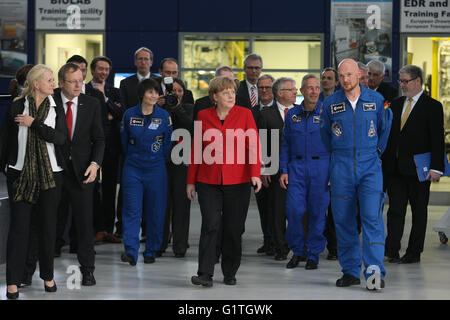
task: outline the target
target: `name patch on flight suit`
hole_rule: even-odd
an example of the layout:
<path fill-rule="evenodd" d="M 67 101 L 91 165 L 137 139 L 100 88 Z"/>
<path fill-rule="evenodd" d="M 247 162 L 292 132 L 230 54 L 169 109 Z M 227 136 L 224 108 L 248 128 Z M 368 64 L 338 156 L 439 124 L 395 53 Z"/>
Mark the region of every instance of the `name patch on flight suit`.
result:
<path fill-rule="evenodd" d="M 153 118 L 151 123 L 148 128 L 152 130 L 154 130 L 158 129 L 159 126 L 162 122 L 163 121 L 159 118 Z"/>
<path fill-rule="evenodd" d="M 346 108 L 345 107 L 345 102 L 341 102 L 343 103 L 333 104 L 330 106 L 332 115 L 333 114 L 337 114 L 338 113 L 345 112 Z"/>
<path fill-rule="evenodd" d="M 320 116 L 314 116 L 313 119 L 313 123 L 320 123 Z"/>
<path fill-rule="evenodd" d="M 299 115 L 294 115 L 292 116 L 292 120 L 295 124 L 296 122 L 300 122 L 302 121 L 302 117 Z"/>
<path fill-rule="evenodd" d="M 370 125 L 369 132 L 368 130 L 368 135 L 369 137 L 373 137 L 377 134 L 376 133 L 374 122 L 375 121 L 371 120 Z"/>
<path fill-rule="evenodd" d="M 131 117 L 130 120 L 130 125 L 133 126 L 144 126 L 144 118 L 137 118 Z"/>
<path fill-rule="evenodd" d="M 363 104 L 363 111 L 376 111 L 376 107 L 375 103 L 367 103 Z"/>
<path fill-rule="evenodd" d="M 337 137 L 341 136 L 343 132 L 343 128 L 342 127 L 338 122 L 334 122 L 332 125 L 332 130 L 335 136 Z"/>

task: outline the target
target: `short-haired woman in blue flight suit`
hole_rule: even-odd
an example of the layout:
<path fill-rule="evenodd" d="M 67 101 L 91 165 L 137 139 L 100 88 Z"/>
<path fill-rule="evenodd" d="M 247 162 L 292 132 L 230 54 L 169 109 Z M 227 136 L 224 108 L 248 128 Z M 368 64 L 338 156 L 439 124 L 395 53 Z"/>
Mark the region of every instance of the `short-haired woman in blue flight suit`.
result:
<path fill-rule="evenodd" d="M 168 112 L 161 108 L 156 103 L 159 97 L 159 83 L 152 79 L 146 79 L 141 82 L 138 87 L 139 104 L 127 110 L 124 114 L 121 131 L 122 144 L 125 157 L 122 175 L 123 201 L 123 211 L 122 215 L 123 229 L 123 238 L 125 250 L 121 257 L 122 262 L 127 262 L 131 265 L 135 265 L 138 259 L 140 243 L 139 237 L 142 215 L 145 214 L 147 226 L 145 250 L 143 254 L 145 263 L 154 263 L 155 255 L 161 246 L 165 215 L 167 184 L 167 176 L 165 161 L 169 155 L 171 148 L 172 123 Z"/>

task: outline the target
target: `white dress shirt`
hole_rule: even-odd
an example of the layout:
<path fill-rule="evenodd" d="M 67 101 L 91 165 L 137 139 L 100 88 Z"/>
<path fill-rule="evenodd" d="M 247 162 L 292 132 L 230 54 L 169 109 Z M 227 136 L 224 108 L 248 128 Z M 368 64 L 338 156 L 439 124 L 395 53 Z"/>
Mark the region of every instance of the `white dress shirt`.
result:
<path fill-rule="evenodd" d="M 289 110 L 295 106 L 293 104 L 289 106 L 285 106 L 281 104 L 277 101 L 277 105 L 281 116 L 284 122 L 285 120 L 285 108 L 288 108 Z"/>
<path fill-rule="evenodd" d="M 138 81 L 140 84 L 143 80 L 148 79 L 149 79 L 151 74 L 150 72 L 145 76 L 143 76 L 138 73 L 137 74 Z"/>
<path fill-rule="evenodd" d="M 22 171 L 24 163 L 25 158 L 27 141 L 28 135 L 28 126 L 19 126 L 18 135 L 18 150 L 17 161 L 14 166 L 10 165 L 8 166 L 16 170 Z M 55 110 L 56 104 L 52 96 L 49 94 L 50 108 L 48 114 L 44 122 L 44 124 L 54 129 L 56 125 L 56 112 Z M 59 172 L 63 170 L 57 163 L 54 144 L 49 142 L 46 142 L 47 149 L 49 158 L 53 172 Z M 25 97 L 24 108 L 23 115 L 29 115 L 29 102 L 27 97 Z"/>
<path fill-rule="evenodd" d="M 412 102 L 411 104 L 410 115 L 416 103 L 422 94 L 423 92 L 423 90 L 416 95 L 412 97 Z M 409 98 L 406 98 L 404 102 L 402 111 L 401 118 L 402 118 L 405 111 L 409 103 Z"/>
<path fill-rule="evenodd" d="M 61 90 L 61 96 L 65 113 L 67 113 L 68 107 L 67 103 L 68 101 L 72 101 L 72 107 L 71 105 L 72 113 L 72 128 L 71 137 L 73 137 L 73 135 L 76 123 L 78 107 L 78 96 L 76 97 L 72 100 L 70 100 L 64 96 L 64 95 Z"/>
<path fill-rule="evenodd" d="M 254 91 L 256 98 L 256 100 L 257 104 L 259 100 L 258 99 L 258 92 L 256 84 L 252 84 L 246 80 L 245 80 L 247 84 L 248 91 L 250 99 L 251 101 L 251 96 L 252 86 L 254 86 Z"/>

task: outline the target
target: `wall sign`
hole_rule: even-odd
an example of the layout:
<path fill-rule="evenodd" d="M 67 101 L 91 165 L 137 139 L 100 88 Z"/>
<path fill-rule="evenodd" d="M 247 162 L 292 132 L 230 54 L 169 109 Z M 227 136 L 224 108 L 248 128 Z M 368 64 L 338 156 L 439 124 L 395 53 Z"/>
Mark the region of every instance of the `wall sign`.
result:
<path fill-rule="evenodd" d="M 36 30 L 105 30 L 105 0 L 36 0 L 35 16 L 36 20 Z"/>
<path fill-rule="evenodd" d="M 450 33 L 450 7 L 449 0 L 437 0 L 433 1 L 429 0 L 401 0 L 400 19 L 400 32 L 425 33 Z"/>

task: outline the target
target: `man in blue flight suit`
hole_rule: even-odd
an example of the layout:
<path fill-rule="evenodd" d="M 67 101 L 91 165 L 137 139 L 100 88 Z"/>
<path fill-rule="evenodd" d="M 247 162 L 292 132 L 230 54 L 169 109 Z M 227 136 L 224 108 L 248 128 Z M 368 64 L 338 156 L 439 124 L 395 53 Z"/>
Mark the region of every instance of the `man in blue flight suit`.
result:
<path fill-rule="evenodd" d="M 380 157 L 386 146 L 389 135 L 392 119 L 392 113 L 390 109 L 384 109 L 383 104 L 384 100 L 382 96 L 374 91 L 367 89 L 359 84 L 360 73 L 357 63 L 351 59 L 344 59 L 339 65 L 338 71 L 341 89 L 325 99 L 321 116 L 321 133 L 323 144 L 331 154 L 330 171 L 331 203 L 336 226 L 338 245 L 338 257 L 344 276 L 336 281 L 336 286 L 343 287 L 360 284 L 361 259 L 365 264 L 364 275 L 367 282 L 366 287 L 370 289 L 380 289 L 384 287 L 384 277 L 386 272 L 383 264 L 385 235 L 382 210 L 384 200 L 382 171 Z M 359 200 L 362 226 L 363 252 L 361 257 L 361 246 L 357 228 L 357 200 Z M 375 280 L 375 285 L 370 281 Z"/>
<path fill-rule="evenodd" d="M 281 172 L 280 183 L 283 188 L 287 189 L 286 212 L 288 223 L 286 234 L 287 244 L 294 253 L 286 268 L 295 268 L 300 261 L 306 261 L 305 270 L 317 269 L 320 253 L 324 250 L 326 243 L 324 233 L 326 213 L 330 199 L 329 192 L 329 161 L 330 155 L 321 142 L 320 129 L 320 112 L 322 104 L 319 100 L 320 87 L 319 81 L 315 75 L 309 74 L 303 77 L 300 91 L 304 97 L 302 104 L 288 111 L 283 132 L 282 146 L 280 158 L 280 168 Z M 309 213 L 309 229 L 307 238 L 305 243 L 303 228 L 303 216 L 307 209 Z"/>
<path fill-rule="evenodd" d="M 127 262 L 131 265 L 136 265 L 140 246 L 139 233 L 141 222 L 141 215 L 145 213 L 147 221 L 146 238 L 146 247 L 143 254 L 145 263 L 154 263 L 155 255 L 161 246 L 165 215 L 167 186 L 167 174 L 165 166 L 165 162 L 170 153 L 171 147 L 172 123 L 168 112 L 156 105 L 159 95 L 159 83 L 152 79 L 148 79 L 141 82 L 138 87 L 138 95 L 141 101 L 138 105 L 127 110 L 124 114 L 121 131 L 122 142 L 125 159 L 122 178 L 123 194 L 123 237 L 125 252 L 121 257 L 122 261 Z"/>

